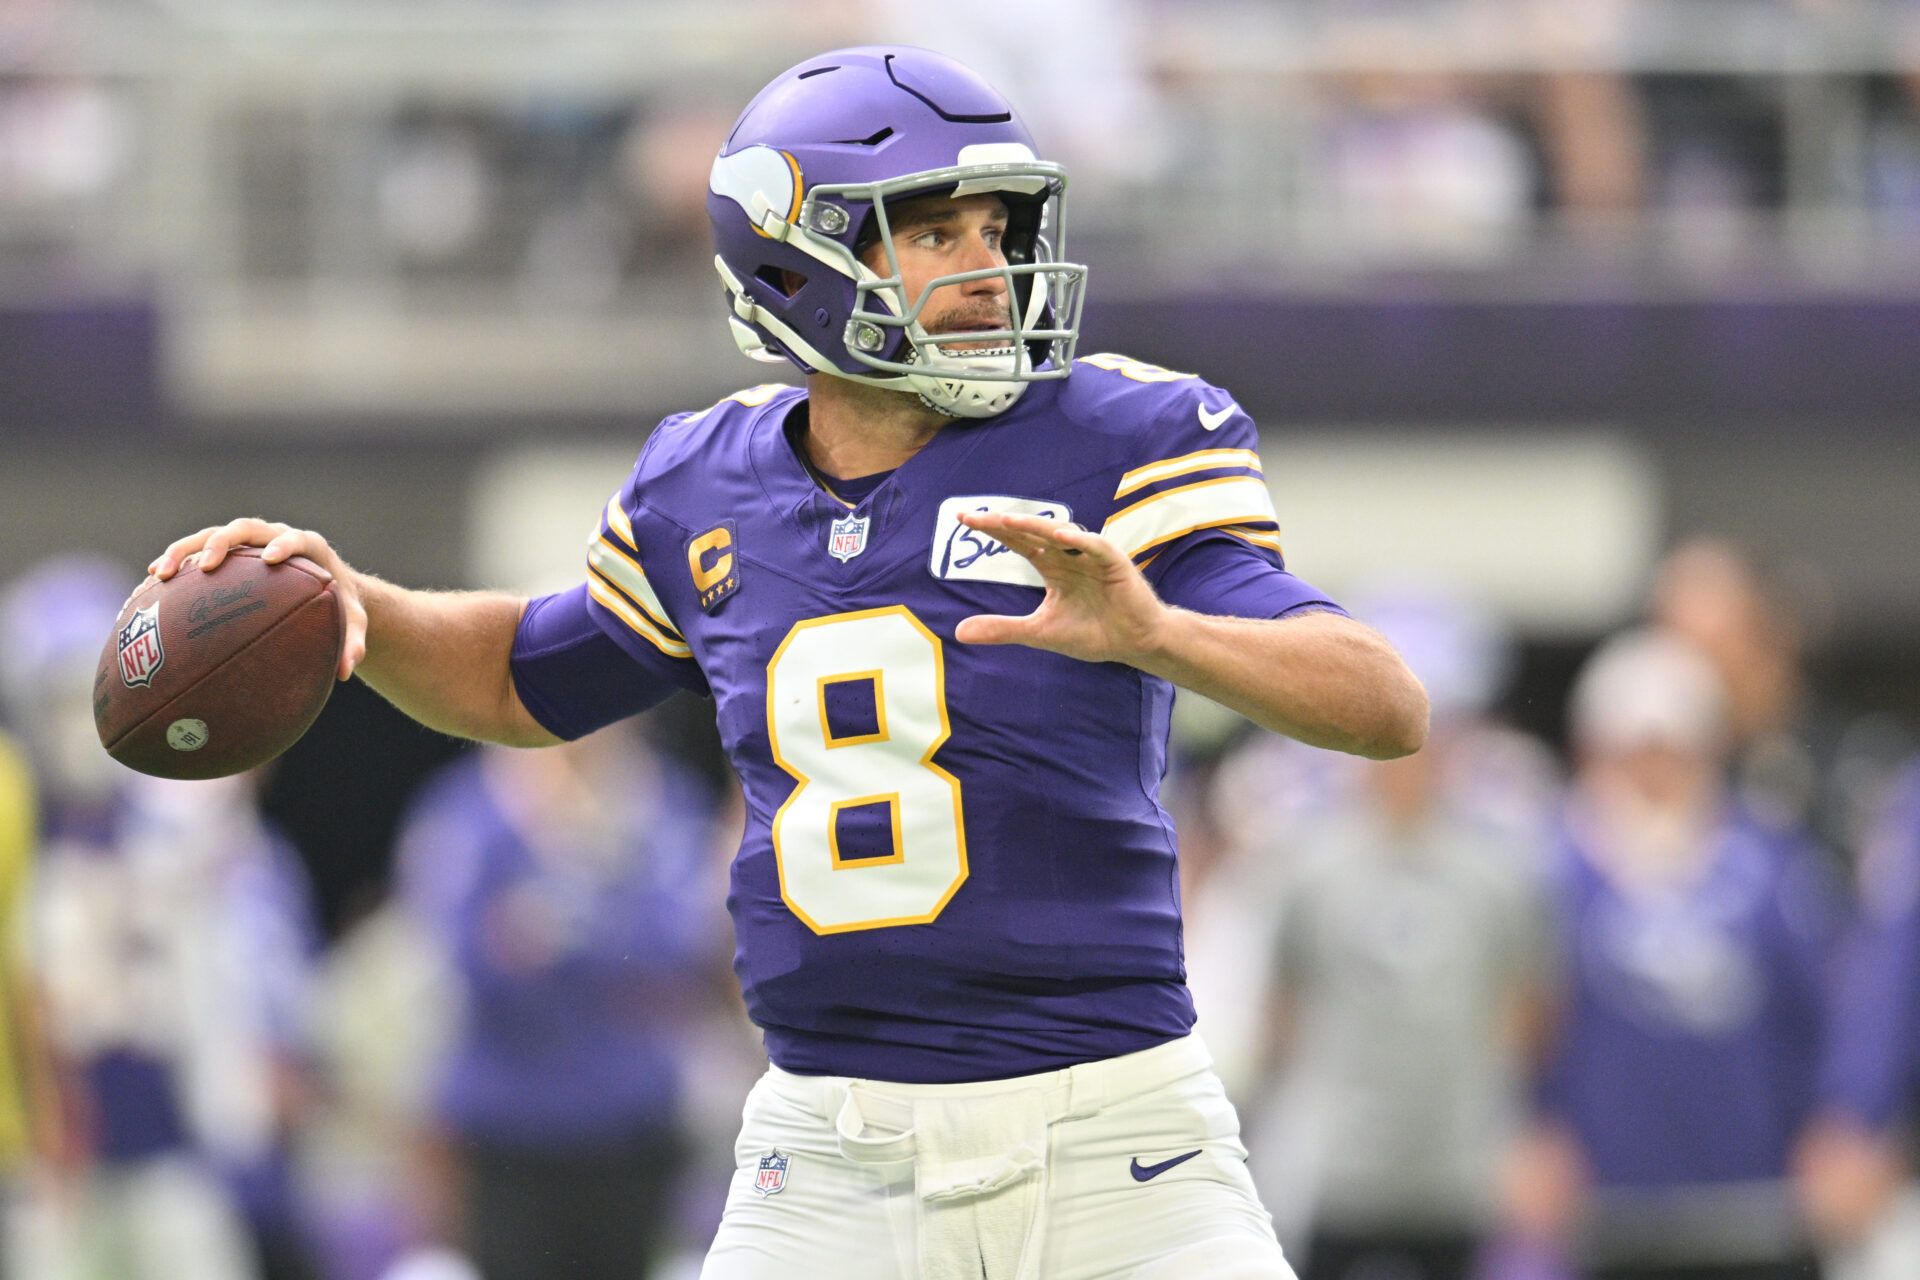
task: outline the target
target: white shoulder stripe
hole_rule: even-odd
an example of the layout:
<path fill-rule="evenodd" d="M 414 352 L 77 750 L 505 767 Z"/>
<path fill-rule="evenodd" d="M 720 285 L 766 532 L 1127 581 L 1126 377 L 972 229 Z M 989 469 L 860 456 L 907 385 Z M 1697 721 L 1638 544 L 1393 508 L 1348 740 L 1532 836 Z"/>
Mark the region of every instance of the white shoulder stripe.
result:
<path fill-rule="evenodd" d="M 668 638 L 617 591 L 595 575 L 589 574 L 588 586 L 591 597 L 620 618 L 622 622 L 668 656 L 679 659 L 691 658 L 692 652 L 690 646 Z"/>
<path fill-rule="evenodd" d="M 620 505 L 619 494 L 617 493 L 609 499 L 606 511 L 607 526 L 630 548 L 637 550 L 637 545 L 628 516 Z"/>
<path fill-rule="evenodd" d="M 1202 481 L 1169 489 L 1135 503 L 1113 514 L 1100 531 L 1132 558 L 1174 539 L 1198 529 L 1247 524 L 1278 524 L 1271 497 L 1264 480 L 1256 476 L 1237 476 Z"/>
<path fill-rule="evenodd" d="M 592 569 L 631 598 L 664 633 L 677 640 L 683 637 L 672 624 L 661 602 L 648 581 L 639 563 L 623 552 L 603 535 L 589 545 L 589 563 Z"/>
<path fill-rule="evenodd" d="M 1206 450 L 1166 459 L 1137 468 L 1122 475 L 1114 497 L 1118 498 L 1151 484 L 1185 474 L 1212 469 L 1244 468 L 1261 471 L 1261 462 L 1257 453 L 1249 449 L 1222 448 Z"/>

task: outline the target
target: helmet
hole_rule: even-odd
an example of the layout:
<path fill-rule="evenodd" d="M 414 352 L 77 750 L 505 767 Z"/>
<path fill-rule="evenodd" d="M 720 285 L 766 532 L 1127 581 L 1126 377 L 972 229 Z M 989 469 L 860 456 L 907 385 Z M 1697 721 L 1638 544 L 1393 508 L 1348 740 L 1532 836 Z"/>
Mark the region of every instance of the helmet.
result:
<path fill-rule="evenodd" d="M 103 556 L 75 553 L 52 558 L 35 566 L 0 591 L 0 705 L 22 720 L 31 719 L 30 706 L 71 672 L 90 678 L 128 592 L 126 569 Z"/>
<path fill-rule="evenodd" d="M 776 78 L 748 105 L 713 164 L 708 201 L 732 333 L 747 355 L 919 395 L 929 406 L 955 417 L 987 417 L 1011 407 L 1028 382 L 1068 376 L 1075 346 L 1087 268 L 1063 261 L 1065 170 L 1037 158 L 1028 131 L 997 91 L 963 65 L 936 53 L 907 47 L 861 47 L 816 56 Z M 1007 265 L 935 277 L 917 297 L 906 297 L 885 203 L 942 192 L 955 196 L 998 193 L 1010 209 L 1002 241 Z M 926 333 L 919 319 L 934 290 L 996 275 L 1004 280 L 1012 303 L 1006 328 L 940 341 Z M 867 268 L 858 253 L 875 243 L 883 249 L 886 275 Z M 790 272 L 803 281 L 789 292 Z"/>
<path fill-rule="evenodd" d="M 87 554 L 70 554 L 40 563 L 0 592 L 0 706 L 36 764 L 48 800 L 55 803 L 91 803 L 102 799 L 131 774 L 102 749 L 92 714 L 93 676 L 128 592 L 129 573 L 110 560 Z"/>

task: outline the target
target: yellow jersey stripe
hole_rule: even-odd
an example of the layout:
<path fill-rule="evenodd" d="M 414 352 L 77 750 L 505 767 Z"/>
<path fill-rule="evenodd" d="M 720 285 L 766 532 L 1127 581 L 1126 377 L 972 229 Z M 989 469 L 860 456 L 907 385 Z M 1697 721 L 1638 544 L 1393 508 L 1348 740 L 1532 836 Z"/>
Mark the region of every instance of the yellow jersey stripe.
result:
<path fill-rule="evenodd" d="M 1174 488 L 1139 501 L 1109 517 L 1101 532 L 1132 558 L 1196 529 L 1239 525 L 1277 525 L 1277 517 L 1264 481 L 1254 476 L 1238 476 L 1203 481 Z"/>
<path fill-rule="evenodd" d="M 1278 523 L 1264 479 L 1246 476 L 1231 476 L 1198 481 L 1160 492 L 1138 501 L 1111 514 L 1103 525 L 1103 532 L 1137 519 L 1151 509 L 1172 503 L 1183 509 L 1201 506 L 1239 505 L 1255 513 L 1248 516 L 1248 523 Z"/>
<path fill-rule="evenodd" d="M 1217 520 L 1203 520 L 1196 523 L 1172 530 L 1154 539 L 1133 553 L 1136 558 L 1150 550 L 1156 554 L 1141 562 L 1141 568 L 1151 561 L 1165 545 L 1189 534 L 1206 530 L 1217 529 L 1239 536 L 1245 536 Z"/>
<path fill-rule="evenodd" d="M 631 549 L 637 552 L 637 545 L 629 519 L 620 504 L 617 492 L 609 501 L 606 510 L 606 519 L 608 527 Z"/>
<path fill-rule="evenodd" d="M 683 426 L 698 422 L 715 409 L 727 403 L 736 403 L 749 408 L 758 407 L 767 403 L 780 392 L 789 388 L 793 384 L 781 383 L 766 383 L 742 389 L 701 410 L 690 414 L 681 421 Z"/>
<path fill-rule="evenodd" d="M 1222 449 L 1205 450 L 1160 461 L 1137 468 L 1124 474 L 1114 495 L 1116 499 L 1152 483 L 1197 471 L 1222 468 L 1249 468 L 1257 472 L 1262 470 L 1260 458 L 1252 449 Z"/>
<path fill-rule="evenodd" d="M 620 619 L 632 630 L 647 640 L 669 657 L 680 659 L 690 658 L 692 653 L 690 646 L 670 639 L 648 621 L 642 613 L 625 597 L 596 573 L 590 573 L 587 584 L 592 597 Z"/>
<path fill-rule="evenodd" d="M 653 623 L 673 639 L 684 639 L 671 623 L 662 604 L 647 579 L 639 563 L 623 552 L 603 535 L 589 545 L 589 563 L 591 568 L 620 590 L 644 611 Z"/>
<path fill-rule="evenodd" d="M 1281 537 L 1275 532 L 1242 527 L 1224 526 L 1222 531 L 1250 543 L 1279 553 L 1283 551 Z"/>

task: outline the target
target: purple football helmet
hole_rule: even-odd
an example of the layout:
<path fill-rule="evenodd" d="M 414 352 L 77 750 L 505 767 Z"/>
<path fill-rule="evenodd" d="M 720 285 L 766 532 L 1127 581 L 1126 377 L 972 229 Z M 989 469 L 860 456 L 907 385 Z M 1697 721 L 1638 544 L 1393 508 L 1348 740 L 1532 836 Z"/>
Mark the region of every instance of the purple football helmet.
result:
<path fill-rule="evenodd" d="M 1063 260 L 1065 170 L 1036 156 L 1030 135 L 1002 96 L 973 72 L 943 55 L 909 47 L 861 47 L 812 57 L 777 78 L 749 103 L 712 167 L 708 204 L 735 340 L 747 355 L 887 388 L 916 391 L 929 406 L 957 417 L 991 417 L 1012 405 L 1030 381 L 1068 376 L 1076 343 L 1087 268 Z M 1007 265 L 938 276 L 914 298 L 906 297 L 886 202 L 936 194 L 999 194 L 1010 212 L 1002 243 Z M 1004 279 L 1010 304 L 1006 328 L 930 337 L 919 321 L 935 289 L 994 276 Z M 874 244 L 883 249 L 886 275 L 867 268 L 858 254 Z M 787 271 L 804 281 L 789 293 Z"/>

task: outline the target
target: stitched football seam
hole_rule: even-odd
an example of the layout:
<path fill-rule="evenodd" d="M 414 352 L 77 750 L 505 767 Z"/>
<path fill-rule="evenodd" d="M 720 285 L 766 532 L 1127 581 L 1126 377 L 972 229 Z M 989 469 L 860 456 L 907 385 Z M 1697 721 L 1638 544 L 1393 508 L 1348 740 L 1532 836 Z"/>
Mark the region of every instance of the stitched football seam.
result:
<path fill-rule="evenodd" d="M 148 713 L 106 747 L 109 752 L 121 745 L 135 732 L 160 715 L 181 698 L 190 694 L 217 672 L 215 668 L 172 697 L 168 702 Z M 319 593 L 309 598 L 270 627 L 233 652 L 226 661 L 232 661 L 298 617 L 301 611 L 320 598 Z M 332 593 L 332 583 L 321 581 L 322 593 Z M 307 574 L 318 581 L 317 575 Z"/>

